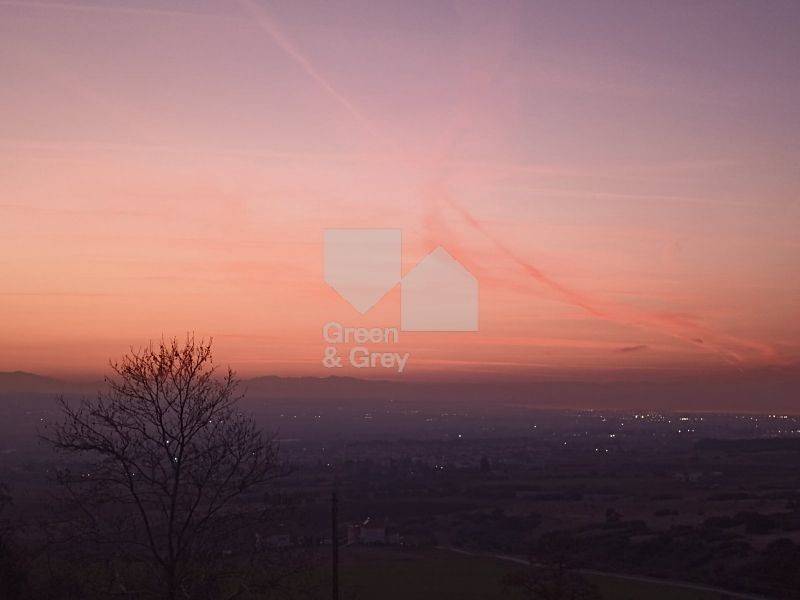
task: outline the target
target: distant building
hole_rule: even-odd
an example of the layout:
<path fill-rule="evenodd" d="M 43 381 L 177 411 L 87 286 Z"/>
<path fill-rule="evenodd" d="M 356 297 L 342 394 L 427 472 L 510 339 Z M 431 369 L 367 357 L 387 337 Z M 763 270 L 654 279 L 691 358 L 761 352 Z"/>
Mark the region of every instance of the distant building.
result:
<path fill-rule="evenodd" d="M 349 525 L 347 531 L 347 541 L 348 545 L 362 544 L 363 545 L 393 545 L 401 543 L 399 533 L 390 529 L 385 520 L 381 521 L 376 521 L 368 518 L 362 522 Z"/>

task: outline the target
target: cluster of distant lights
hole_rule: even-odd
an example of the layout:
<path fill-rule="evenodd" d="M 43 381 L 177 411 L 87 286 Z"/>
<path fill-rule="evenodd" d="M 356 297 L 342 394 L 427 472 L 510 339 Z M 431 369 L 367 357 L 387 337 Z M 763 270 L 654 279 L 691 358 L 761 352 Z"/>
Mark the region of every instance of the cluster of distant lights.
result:
<path fill-rule="evenodd" d="M 627 417 L 622 416 L 618 424 L 620 428 L 624 427 L 626 419 L 634 418 L 632 420 L 673 423 L 673 417 L 659 413 L 635 413 Z M 760 419 L 783 420 L 790 420 L 797 421 L 797 417 L 783 414 L 770 414 L 768 415 L 733 415 L 734 419 L 754 422 L 758 427 Z M 468 413 L 461 414 L 457 413 L 444 412 L 436 417 L 429 417 L 424 420 L 428 422 L 434 422 L 437 418 L 460 417 L 468 417 Z M 702 416 L 681 416 L 676 419 L 681 423 L 696 422 L 702 422 L 706 419 Z M 596 415 L 596 410 L 578 411 L 577 416 L 600 416 L 601 422 L 606 423 L 609 419 L 602 414 Z M 697 433 L 697 429 L 692 427 L 682 427 L 675 430 L 676 434 L 688 434 Z M 782 429 L 777 431 L 778 434 L 800 434 L 800 429 Z M 371 413 L 366 413 L 361 416 L 364 421 L 372 421 L 375 416 Z M 287 418 L 298 419 L 298 414 L 289 415 L 281 413 L 280 418 Z M 312 418 L 319 421 L 324 417 L 320 414 L 313 414 Z M 612 433 L 607 436 L 612 439 L 616 438 L 618 434 Z M 608 449 L 602 450 L 596 447 L 595 452 L 608 452 Z M 539 425 L 531 424 L 530 429 L 536 430 Z M 420 410 L 412 410 L 410 414 L 420 414 Z M 457 433 L 457 439 L 463 439 L 463 434 Z M 588 431 L 581 434 L 584 436 L 591 435 Z M 571 434 L 575 437 L 582 437 L 580 434 Z M 391 412 L 387 410 L 387 415 Z"/>

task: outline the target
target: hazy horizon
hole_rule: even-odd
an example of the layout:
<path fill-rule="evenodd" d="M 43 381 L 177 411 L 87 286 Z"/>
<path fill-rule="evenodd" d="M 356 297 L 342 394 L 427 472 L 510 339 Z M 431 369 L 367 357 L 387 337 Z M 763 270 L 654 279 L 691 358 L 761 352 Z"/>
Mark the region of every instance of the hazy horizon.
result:
<path fill-rule="evenodd" d="M 748 369 L 722 368 L 700 372 L 686 371 L 653 372 L 649 370 L 612 370 L 574 372 L 568 371 L 552 371 L 537 373 L 522 373 L 498 375 L 487 375 L 483 373 L 463 374 L 429 373 L 400 377 L 385 371 L 366 370 L 362 373 L 343 373 L 327 371 L 309 374 L 283 374 L 267 370 L 245 373 L 233 371 L 238 378 L 245 381 L 254 379 L 271 378 L 290 380 L 318 380 L 335 379 L 371 382 L 448 384 L 475 383 L 489 385 L 507 383 L 516 384 L 549 382 L 602 384 L 627 381 L 649 383 L 690 382 L 710 382 L 763 377 L 767 378 L 777 375 L 791 377 L 800 377 L 800 364 L 756 366 Z M 21 375 L 39 377 L 72 384 L 93 383 L 113 375 L 113 370 L 109 367 L 103 370 L 74 370 L 66 372 L 31 371 L 23 369 L 0 370 L 0 376 Z M 229 365 L 221 362 L 218 367 L 225 370 Z"/>

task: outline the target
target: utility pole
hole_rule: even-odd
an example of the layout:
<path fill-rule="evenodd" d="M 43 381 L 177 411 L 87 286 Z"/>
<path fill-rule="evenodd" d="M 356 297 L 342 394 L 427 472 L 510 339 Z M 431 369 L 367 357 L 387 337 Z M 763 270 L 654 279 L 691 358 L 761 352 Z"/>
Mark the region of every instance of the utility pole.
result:
<path fill-rule="evenodd" d="M 331 514 L 332 534 L 331 538 L 332 546 L 332 596 L 333 600 L 339 600 L 339 556 L 338 521 L 338 504 L 337 489 L 335 487 L 332 493 L 331 500 Z"/>

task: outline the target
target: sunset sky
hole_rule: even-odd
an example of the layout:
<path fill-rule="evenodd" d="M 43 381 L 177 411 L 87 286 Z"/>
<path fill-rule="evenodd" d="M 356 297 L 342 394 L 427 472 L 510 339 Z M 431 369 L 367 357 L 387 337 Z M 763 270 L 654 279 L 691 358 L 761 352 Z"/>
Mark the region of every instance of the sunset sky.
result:
<path fill-rule="evenodd" d="M 395 288 L 372 310 L 361 316 L 323 281 L 323 236 L 326 228 L 401 228 L 404 274 L 440 245 L 471 271 L 480 285 L 480 331 L 472 333 L 405 333 L 387 350 L 411 353 L 403 378 L 659 376 L 793 365 L 800 357 L 800 2 L 781 2 L 268 2 L 264 0 L 0 1 L 0 368 L 77 378 L 102 375 L 108 360 L 150 340 L 189 332 L 214 338 L 218 359 L 246 376 L 265 374 L 399 377 L 388 370 L 323 369 L 323 323 L 399 327 L 399 289 Z"/>

